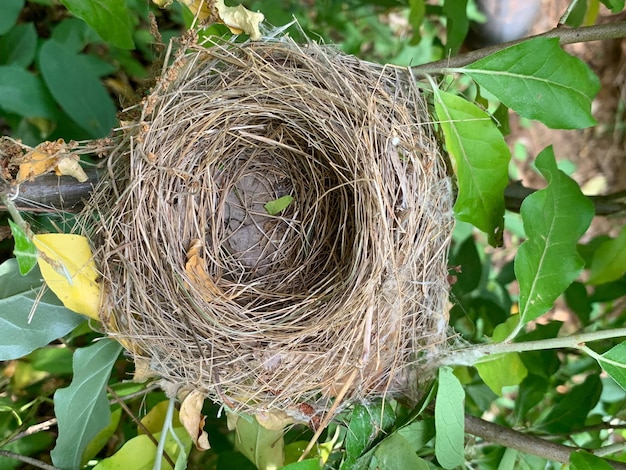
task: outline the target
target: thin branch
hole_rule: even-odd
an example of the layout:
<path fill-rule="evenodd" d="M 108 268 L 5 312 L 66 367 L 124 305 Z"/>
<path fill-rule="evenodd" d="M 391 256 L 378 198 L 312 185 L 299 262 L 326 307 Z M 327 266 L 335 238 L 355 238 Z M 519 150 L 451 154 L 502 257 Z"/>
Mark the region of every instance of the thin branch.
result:
<path fill-rule="evenodd" d="M 45 431 L 49 429 L 57 424 L 57 418 L 52 418 L 43 422 L 35 424 L 30 426 L 25 430 L 12 436 L 6 443 L 7 444 L 20 439 L 39 432 Z"/>
<path fill-rule="evenodd" d="M 119 397 L 115 391 L 109 386 L 107 386 L 107 390 L 113 398 L 113 402 L 119 404 L 122 409 L 126 412 L 133 421 L 145 434 L 158 449 L 159 443 L 150 431 L 146 427 L 134 414 L 126 404 L 121 397 Z M 162 455 L 171 466 L 173 468 L 175 468 L 175 464 L 173 460 L 165 450 L 163 450 Z"/>
<path fill-rule="evenodd" d="M 454 351 L 443 357 L 437 362 L 437 366 L 446 365 L 464 365 L 471 366 L 475 364 L 483 357 L 498 353 L 521 352 L 555 349 L 571 348 L 578 349 L 584 348 L 585 343 L 599 340 L 626 337 L 626 328 L 613 329 L 572 335 L 564 337 L 514 343 L 510 342 L 493 343 L 478 345 L 474 345 L 467 348 Z"/>
<path fill-rule="evenodd" d="M 0 456 L 13 459 L 18 460 L 34 467 L 40 468 L 46 470 L 60 470 L 59 468 L 42 461 L 10 451 L 6 450 L 0 450 Z"/>
<path fill-rule="evenodd" d="M 502 426 L 481 419 L 470 415 L 465 415 L 465 429 L 467 433 L 474 435 L 492 443 L 497 444 L 523 452 L 541 457 L 553 461 L 564 463 L 568 463 L 571 453 L 580 449 L 552 442 L 535 436 L 530 435 Z M 620 470 L 626 470 L 626 464 L 624 463 L 611 460 L 610 462 L 613 468 Z M 593 450 L 584 449 L 590 452 L 600 454 L 603 449 Z"/>
<path fill-rule="evenodd" d="M 593 196 L 585 196 L 594 204 L 595 215 L 600 216 L 617 216 L 626 214 L 626 191 L 618 192 L 607 195 Z M 515 181 L 508 185 L 505 189 L 504 193 L 506 210 L 519 213 L 522 202 L 537 190 L 523 186 L 520 181 Z"/>
<path fill-rule="evenodd" d="M 517 40 L 473 51 L 447 59 L 416 66 L 411 68 L 412 72 L 417 75 L 440 74 L 445 73 L 447 69 L 464 67 L 476 61 L 494 53 L 523 42 L 529 39 L 540 38 L 558 38 L 561 45 L 602 40 L 622 38 L 626 36 L 626 21 L 575 28 L 557 27 L 547 32 Z"/>

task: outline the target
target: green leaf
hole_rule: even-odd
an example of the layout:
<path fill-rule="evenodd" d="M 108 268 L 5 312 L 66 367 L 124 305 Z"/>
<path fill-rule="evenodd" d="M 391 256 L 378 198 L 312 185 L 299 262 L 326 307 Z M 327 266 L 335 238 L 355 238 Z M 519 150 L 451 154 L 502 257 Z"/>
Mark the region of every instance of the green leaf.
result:
<path fill-rule="evenodd" d="M 465 73 L 509 107 L 524 117 L 540 121 L 552 128 L 571 129 L 589 127 L 596 123 L 591 113 L 591 104 L 600 87 L 599 80 L 584 62 L 564 52 L 561 48 L 557 38 L 535 38 L 510 47 L 479 60 L 458 71 Z"/>
<path fill-rule="evenodd" d="M 82 461 L 84 451 L 90 442 L 110 423 L 111 413 L 106 394 L 106 387 L 114 364 L 118 357 L 121 350 L 121 345 L 113 340 L 105 338 L 90 346 L 76 350 L 74 354 L 74 376 L 70 386 L 56 391 L 54 395 L 54 408 L 58 423 L 58 436 L 56 445 L 50 455 L 55 466 L 66 468 L 78 468 Z"/>
<path fill-rule="evenodd" d="M 20 270 L 20 274 L 25 275 L 29 273 L 37 264 L 37 249 L 30 237 L 26 233 L 19 225 L 10 220 L 9 223 L 14 240 L 14 253 Z"/>
<path fill-rule="evenodd" d="M 35 55 L 37 43 L 37 33 L 33 23 L 25 23 L 23 24 L 18 24 L 5 35 L 0 38 L 0 63 L 5 64 L 14 64 L 26 68 L 33 62 Z"/>
<path fill-rule="evenodd" d="M 618 13 L 624 9 L 625 1 L 623 0 L 601 0 L 601 1 L 606 7 L 610 9 L 613 14 Z"/>
<path fill-rule="evenodd" d="M 615 381 L 621 387 L 626 391 L 626 342 L 622 342 L 601 355 L 598 361 L 600 365 Z"/>
<path fill-rule="evenodd" d="M 0 35 L 6 34 L 15 24 L 24 5 L 25 0 L 3 0 L 2 5 L 2 13 L 0 16 Z"/>
<path fill-rule="evenodd" d="M 40 68 L 44 79 L 53 96 L 66 113 L 82 128 L 94 138 L 104 137 L 109 134 L 117 122 L 115 105 L 90 65 L 82 55 L 73 53 L 55 41 L 49 40 L 42 46 L 39 55 Z"/>
<path fill-rule="evenodd" d="M 374 421 L 367 407 L 361 404 L 355 404 L 348 428 L 345 440 L 345 456 L 342 464 L 342 468 L 349 468 L 360 456 L 367 448 L 377 434 L 377 429 Z"/>
<path fill-rule="evenodd" d="M 412 35 L 409 44 L 413 46 L 418 45 L 421 41 L 421 37 L 420 28 L 424 19 L 425 15 L 425 4 L 424 0 L 409 0 L 409 15 L 408 19 L 412 29 Z"/>
<path fill-rule="evenodd" d="M 292 463 L 281 468 L 281 470 L 322 470 L 322 466 L 319 459 L 307 459 L 302 461 Z"/>
<path fill-rule="evenodd" d="M 469 20 L 467 16 L 467 0 L 445 0 L 442 11 L 446 19 L 446 34 L 445 57 L 452 56 L 457 54 L 466 37 L 469 30 Z"/>
<path fill-rule="evenodd" d="M 510 158 L 510 153 L 502 135 L 498 130 L 488 114 L 473 104 L 464 99 L 440 90 L 435 90 L 435 111 L 444 134 L 446 147 L 453 160 L 454 169 L 457 177 L 458 195 L 454 208 L 457 219 L 468 222 L 488 234 L 490 245 L 501 245 L 504 220 L 504 189 L 508 183 L 508 165 Z"/>
<path fill-rule="evenodd" d="M 376 448 L 374 455 L 377 463 L 376 468 L 382 470 L 404 470 L 408 469 L 417 470 L 428 470 L 430 467 L 426 461 L 418 457 L 412 445 L 401 435 L 395 432 L 382 441 Z"/>
<path fill-rule="evenodd" d="M 605 242 L 597 249 L 592 260 L 589 284 L 601 284 L 617 280 L 623 276 L 626 271 L 626 226 L 624 226 L 617 238 Z"/>
<path fill-rule="evenodd" d="M 587 0 L 573 0 L 568 8 L 567 15 L 564 23 L 568 26 L 575 28 L 583 25 L 587 12 Z"/>
<path fill-rule="evenodd" d="M 285 195 L 275 200 L 267 202 L 264 206 L 266 212 L 270 215 L 277 215 L 289 206 L 293 201 L 293 197 L 289 195 Z"/>
<path fill-rule="evenodd" d="M 26 276 L 21 276 L 16 259 L 11 259 L 0 265 L 0 324 L 0 361 L 16 359 L 20 358 L 60 337 L 64 336 L 84 321 L 83 317 L 72 312 L 65 308 L 53 293 L 48 291 L 37 301 L 38 294 L 42 284 L 41 277 L 38 267 L 34 269 Z M 37 306 L 29 324 L 29 316 L 37 304 Z"/>
<path fill-rule="evenodd" d="M 267 429 L 260 425 L 256 419 L 248 415 L 239 415 L 236 424 L 235 449 L 244 455 L 259 468 L 280 468 L 284 462 L 284 455 L 283 451 L 284 447 L 283 430 L 278 431 Z"/>
<path fill-rule="evenodd" d="M 157 447 L 146 434 L 141 434 L 129 440 L 111 457 L 101 460 L 93 470 L 151 470 L 155 467 Z M 184 446 L 184 452 L 180 452 L 180 449 L 173 436 L 169 432 L 166 440 L 164 450 L 176 461 L 180 455 L 188 455 L 191 449 L 192 443 L 190 436 L 183 427 L 172 428 Z M 166 460 L 162 458 L 161 468 L 167 470 L 173 469 Z M 161 432 L 152 435 L 159 442 L 161 436 Z"/>
<path fill-rule="evenodd" d="M 435 406 L 435 427 L 436 431 L 435 442 L 435 454 L 440 465 L 446 469 L 452 469 L 463 465 L 464 461 L 464 403 L 465 393 L 462 386 L 450 367 L 443 367 L 439 370 L 438 379 L 438 388 Z"/>
<path fill-rule="evenodd" d="M 571 470 L 613 470 L 614 467 L 611 465 L 604 459 L 582 450 L 579 450 L 571 453 L 569 461 Z"/>
<path fill-rule="evenodd" d="M 524 379 L 528 375 L 528 371 L 518 353 L 514 352 L 512 353 L 506 353 L 494 354 L 485 357 L 475 364 L 476 369 L 482 379 L 496 395 L 502 396 L 502 388 L 508 386 L 519 385 Z M 515 328 L 519 321 L 519 316 L 515 316 L 510 318 L 504 323 L 499 325 L 494 329 L 493 342 L 503 341 Z"/>
<path fill-rule="evenodd" d="M 601 381 L 598 375 L 589 375 L 582 384 L 575 385 L 553 406 L 548 414 L 540 425 L 540 428 L 550 433 L 567 433 L 579 429 L 584 425 L 589 413 L 596 405 L 600 397 L 602 390 L 602 386 Z"/>
<path fill-rule="evenodd" d="M 81 465 L 85 465 L 90 460 L 96 456 L 105 446 L 116 430 L 119 424 L 123 409 L 119 408 L 111 413 L 111 418 L 109 424 L 104 428 L 89 442 L 84 451 Z"/>
<path fill-rule="evenodd" d="M 435 435 L 434 419 L 426 419 L 415 421 L 406 426 L 404 426 L 395 432 L 405 438 L 407 442 L 411 444 L 414 452 L 421 450 Z"/>
<path fill-rule="evenodd" d="M 124 49 L 130 49 L 134 48 L 134 44 L 132 36 L 133 26 L 131 21 L 129 8 L 124 0 L 61 0 L 68 10 L 75 16 L 82 19 L 90 26 L 107 42 L 117 47 Z"/>
<path fill-rule="evenodd" d="M 11 112 L 26 117 L 40 117 L 52 119 L 55 115 L 55 106 L 54 101 L 41 79 L 18 65 L 4 65 L 0 67 L 0 107 L 6 111 Z"/>
<path fill-rule="evenodd" d="M 568 307 L 573 311 L 574 311 L 583 325 L 588 325 L 589 323 L 591 313 L 593 309 L 588 293 L 584 284 L 580 282 L 573 282 L 567 289 L 564 294 L 564 297 Z"/>
<path fill-rule="evenodd" d="M 453 258 L 452 265 L 461 267 L 460 272 L 455 273 L 457 280 L 452 287 L 454 295 L 459 296 L 472 291 L 477 288 L 480 282 L 482 274 L 482 263 L 476 245 L 475 241 L 473 236 L 469 236 L 459 247 Z"/>
<path fill-rule="evenodd" d="M 528 412 L 539 403 L 546 398 L 549 383 L 545 378 L 534 375 L 528 375 L 519 386 L 517 396 L 515 402 L 515 415 L 516 423 L 524 423 L 528 418 Z"/>
<path fill-rule="evenodd" d="M 89 44 L 98 43 L 102 42 L 97 33 L 83 21 L 77 18 L 72 17 L 63 20 L 56 24 L 52 30 L 51 39 L 60 44 L 67 50 L 74 53 L 79 53 Z M 110 53 L 116 52 L 120 50 L 113 50 Z"/>
<path fill-rule="evenodd" d="M 538 191 L 526 198 L 521 207 L 521 214 L 528 239 L 520 247 L 515 259 L 515 272 L 519 283 L 520 291 L 519 299 L 521 320 L 523 324 L 535 319 L 550 309 L 557 298 L 579 274 L 584 266 L 584 262 L 577 252 L 576 243 L 589 226 L 594 214 L 593 204 L 582 194 L 577 184 L 570 178 L 557 168 L 552 148 L 548 147 L 537 156 L 536 165 L 549 184 L 545 189 Z"/>

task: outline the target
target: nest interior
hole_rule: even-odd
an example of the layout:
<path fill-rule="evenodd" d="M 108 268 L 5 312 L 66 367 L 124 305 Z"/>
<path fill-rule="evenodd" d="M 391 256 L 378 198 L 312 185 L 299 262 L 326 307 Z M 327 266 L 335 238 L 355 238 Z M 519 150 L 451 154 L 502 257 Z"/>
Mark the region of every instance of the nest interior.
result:
<path fill-rule="evenodd" d="M 428 356 L 443 346 L 447 332 L 447 252 L 452 223 L 450 183 L 421 92 L 407 69 L 370 64 L 314 43 L 299 45 L 287 38 L 239 44 L 222 42 L 187 48 L 165 72 L 144 104 L 141 118 L 109 157 L 110 176 L 96 192 L 90 206 L 100 209 L 89 224 L 106 295 L 101 317 L 109 334 L 121 339 L 135 359 L 165 381 L 185 390 L 196 390 L 236 411 L 258 412 L 279 407 L 294 416 L 306 409 L 324 410 L 339 393 L 349 400 L 365 400 L 387 394 L 414 397 Z M 268 210 L 267 202 L 284 201 L 278 209 Z"/>

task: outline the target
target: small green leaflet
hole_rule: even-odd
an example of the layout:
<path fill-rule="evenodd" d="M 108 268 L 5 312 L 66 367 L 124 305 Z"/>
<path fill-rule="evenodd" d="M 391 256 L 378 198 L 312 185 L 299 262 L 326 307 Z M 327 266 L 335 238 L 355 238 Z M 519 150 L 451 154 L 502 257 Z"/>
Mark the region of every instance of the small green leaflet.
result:
<path fill-rule="evenodd" d="M 609 350 L 597 358 L 599 364 L 615 381 L 621 387 L 626 391 L 626 342 L 622 342 Z"/>
<path fill-rule="evenodd" d="M 495 394 L 502 397 L 502 388 L 506 386 L 519 385 L 524 379 L 528 375 L 528 371 L 520 357 L 519 353 L 515 352 L 505 353 L 493 354 L 485 357 L 475 364 L 476 369 L 483 380 Z M 520 320 L 518 315 L 510 317 L 505 323 L 497 325 L 492 338 L 493 342 L 497 342 L 505 340 L 510 333 L 514 330 Z"/>
<path fill-rule="evenodd" d="M 34 268 L 37 263 L 37 249 L 31 239 L 19 225 L 10 220 L 9 223 L 15 244 L 14 249 L 14 254 L 18 263 L 19 268 L 21 275 L 26 275 Z"/>
<path fill-rule="evenodd" d="M 490 245 L 501 246 L 504 221 L 504 189 L 508 183 L 508 165 L 510 158 L 510 153 L 502 135 L 488 114 L 469 101 L 449 93 L 435 89 L 434 94 L 436 115 L 444 134 L 447 151 L 452 158 L 457 178 L 458 195 L 454 208 L 457 219 L 470 223 L 488 234 Z"/>
<path fill-rule="evenodd" d="M 90 346 L 76 350 L 73 362 L 74 376 L 69 387 L 57 390 L 54 395 L 54 408 L 58 423 L 58 436 L 55 448 L 50 452 L 54 465 L 63 468 L 79 468 L 83 457 L 83 453 L 89 444 L 109 423 L 111 419 L 110 407 L 106 395 L 106 386 L 110 377 L 112 368 L 121 350 L 121 345 L 113 340 L 105 338 Z"/>
<path fill-rule="evenodd" d="M 605 460 L 586 451 L 579 450 L 570 454 L 570 470 L 613 470 L 614 468 Z"/>
<path fill-rule="evenodd" d="M 438 388 L 435 406 L 435 454 L 440 465 L 446 469 L 452 469 L 463 465 L 464 461 L 464 403 L 465 393 L 462 386 L 450 367 L 443 367 L 439 370 L 438 379 Z"/>
<path fill-rule="evenodd" d="M 366 449 L 376 435 L 376 429 L 374 420 L 366 406 L 361 404 L 355 404 L 348 428 L 344 444 L 345 448 L 345 457 L 341 467 L 342 469 L 351 467 Z"/>
<path fill-rule="evenodd" d="M 612 14 L 618 13 L 624 9 L 625 1 L 623 0 L 601 0 L 601 1 L 606 7 L 611 9 Z"/>
<path fill-rule="evenodd" d="M 509 107 L 524 117 L 540 121 L 552 128 L 572 129 L 589 127 L 596 123 L 591 113 L 591 103 L 600 88 L 599 80 L 584 62 L 564 52 L 561 48 L 557 38 L 535 38 L 510 47 L 479 60 L 461 69 L 449 69 L 449 71 L 465 73 Z"/>
<path fill-rule="evenodd" d="M 67 9 L 75 16 L 83 20 L 97 32 L 104 40 L 112 45 L 124 49 L 134 49 L 133 32 L 133 27 L 130 16 L 129 6 L 125 0 L 61 0 Z"/>
<path fill-rule="evenodd" d="M 285 195 L 275 200 L 267 202 L 264 206 L 266 212 L 270 215 L 277 215 L 287 208 L 293 201 L 293 197 L 289 195 Z"/>
<path fill-rule="evenodd" d="M 470 23 L 467 14 L 467 0 L 445 0 L 443 5 L 442 12 L 446 19 L 446 33 L 445 56 L 453 56 L 457 54 L 467 35 Z"/>
<path fill-rule="evenodd" d="M 591 284 L 601 284 L 617 280 L 623 276 L 626 271 L 626 226 L 624 226 L 617 238 L 604 242 L 597 250 L 594 255 L 592 260 L 590 278 L 588 282 Z"/>
<path fill-rule="evenodd" d="M 515 259 L 515 273 L 519 283 L 520 326 L 538 317 L 551 308 L 554 302 L 576 278 L 584 266 L 584 262 L 577 252 L 576 243 L 588 228 L 594 214 L 593 204 L 582 194 L 577 184 L 570 178 L 557 168 L 552 148 L 548 147 L 539 154 L 535 164 L 549 184 L 545 189 L 538 191 L 526 198 L 521 207 L 521 214 L 527 239 L 520 247 Z"/>

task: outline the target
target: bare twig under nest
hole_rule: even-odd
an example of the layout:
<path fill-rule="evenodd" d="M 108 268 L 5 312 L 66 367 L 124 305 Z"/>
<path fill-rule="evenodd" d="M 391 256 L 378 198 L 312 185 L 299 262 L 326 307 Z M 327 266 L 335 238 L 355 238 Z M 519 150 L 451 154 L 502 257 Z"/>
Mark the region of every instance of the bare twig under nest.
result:
<path fill-rule="evenodd" d="M 135 358 L 138 368 L 145 368 L 175 387 L 198 391 L 236 411 L 258 413 L 278 408 L 303 421 L 330 409 L 334 397 L 345 392 L 344 402 L 399 395 L 416 398 L 429 358 L 446 346 L 448 289 L 446 260 L 452 221 L 450 181 L 428 117 L 425 101 L 409 70 L 367 63 L 315 43 L 301 46 L 287 38 L 239 44 L 221 43 L 190 47 L 174 61 L 145 102 L 141 120 L 108 159 L 109 176 L 97 188 L 82 221 L 94 243 L 106 294 L 102 317 L 109 334 L 120 339 Z M 286 196 L 293 200 L 273 216 L 264 207 L 267 202 Z"/>

